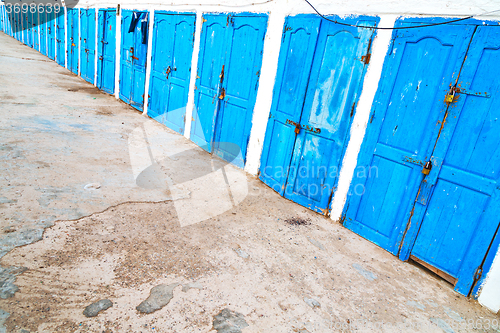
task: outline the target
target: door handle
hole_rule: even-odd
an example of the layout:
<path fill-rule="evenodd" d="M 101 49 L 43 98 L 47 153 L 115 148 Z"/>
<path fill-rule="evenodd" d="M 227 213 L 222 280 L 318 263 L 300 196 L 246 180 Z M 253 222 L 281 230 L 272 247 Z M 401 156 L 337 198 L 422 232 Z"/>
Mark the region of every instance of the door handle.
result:
<path fill-rule="evenodd" d="M 221 100 L 225 98 L 226 95 L 225 90 L 224 88 L 221 88 L 221 93 L 218 98 Z"/>
<path fill-rule="evenodd" d="M 131 58 L 135 60 L 139 60 L 139 58 L 132 55 Z"/>

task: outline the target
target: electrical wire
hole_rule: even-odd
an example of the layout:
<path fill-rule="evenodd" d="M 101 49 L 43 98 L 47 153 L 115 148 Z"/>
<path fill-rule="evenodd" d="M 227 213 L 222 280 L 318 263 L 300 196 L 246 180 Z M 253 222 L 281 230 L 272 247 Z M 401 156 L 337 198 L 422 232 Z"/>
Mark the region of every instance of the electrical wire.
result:
<path fill-rule="evenodd" d="M 497 12 L 500 12 L 499 10 L 492 11 L 480 14 L 472 15 L 463 18 L 447 21 L 435 23 L 419 25 L 415 26 L 395 27 L 378 27 L 364 26 L 346 23 L 335 20 L 330 19 L 319 12 L 308 0 L 304 0 L 320 17 L 328 21 L 341 25 L 359 28 L 363 28 L 377 30 L 395 30 L 404 29 L 419 28 L 435 26 L 448 24 L 462 21 L 470 19 L 476 16 L 480 16 L 489 14 Z"/>

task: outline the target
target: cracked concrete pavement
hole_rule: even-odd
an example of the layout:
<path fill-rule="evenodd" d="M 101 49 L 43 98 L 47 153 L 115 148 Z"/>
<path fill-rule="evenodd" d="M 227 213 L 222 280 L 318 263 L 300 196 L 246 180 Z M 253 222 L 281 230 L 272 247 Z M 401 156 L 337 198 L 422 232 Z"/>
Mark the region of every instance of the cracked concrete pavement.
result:
<path fill-rule="evenodd" d="M 484 325 L 475 331 L 500 331 L 485 324 L 500 320 L 475 302 L 455 293 L 450 285 L 420 268 L 404 262 L 326 218 L 282 198 L 255 178 L 205 152 L 186 139 L 97 89 L 35 51 L 0 33 L 0 187 L 0 258 L 0 332 L 246 332 L 289 332 L 374 331 L 469 332 L 471 320 Z M 154 312 L 144 314 L 136 310 L 161 285 L 169 286 L 166 298 L 160 298 Z M 83 312 L 88 305 L 105 299 L 109 300 L 97 315 L 87 318 Z"/>

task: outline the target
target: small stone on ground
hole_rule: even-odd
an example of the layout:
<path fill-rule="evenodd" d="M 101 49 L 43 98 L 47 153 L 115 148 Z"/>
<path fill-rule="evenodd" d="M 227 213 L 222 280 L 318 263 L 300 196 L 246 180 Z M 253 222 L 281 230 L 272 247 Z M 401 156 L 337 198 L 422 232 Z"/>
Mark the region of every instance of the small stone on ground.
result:
<path fill-rule="evenodd" d="M 112 302 L 108 299 L 104 299 L 96 302 L 86 307 L 83 313 L 86 317 L 93 317 L 98 316 L 99 312 L 104 311 L 113 306 Z"/>
<path fill-rule="evenodd" d="M 351 265 L 354 268 L 364 277 L 368 280 L 371 281 L 377 279 L 377 276 L 373 273 L 365 269 L 360 265 L 356 263 L 355 263 Z"/>
<path fill-rule="evenodd" d="M 228 308 L 224 308 L 218 315 L 214 316 L 213 324 L 213 328 L 219 333 L 241 333 L 242 329 L 249 326 L 245 320 L 243 315 L 239 313 L 232 311 Z"/>
<path fill-rule="evenodd" d="M 233 250 L 237 253 L 237 255 L 245 259 L 247 259 L 249 256 L 249 254 L 240 248 L 237 248 Z"/>
<path fill-rule="evenodd" d="M 161 284 L 151 289 L 149 297 L 138 306 L 136 308 L 139 312 L 144 313 L 151 313 L 156 311 L 162 308 L 168 304 L 173 297 L 173 292 L 174 288 L 178 286 L 180 283 L 169 284 L 171 285 Z"/>
<path fill-rule="evenodd" d="M 313 308 L 316 308 L 321 306 L 320 303 L 316 300 L 311 298 L 305 297 L 304 298 L 304 302 L 308 305 Z"/>

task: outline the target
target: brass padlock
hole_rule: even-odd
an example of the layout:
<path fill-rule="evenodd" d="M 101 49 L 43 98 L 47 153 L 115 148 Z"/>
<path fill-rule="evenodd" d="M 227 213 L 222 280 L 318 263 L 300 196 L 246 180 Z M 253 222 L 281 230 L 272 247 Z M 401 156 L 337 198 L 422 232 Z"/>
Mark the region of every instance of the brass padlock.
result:
<path fill-rule="evenodd" d="M 425 175 L 429 175 L 430 172 L 432 168 L 432 164 L 429 160 L 424 166 L 423 170 L 422 168 L 422 173 Z"/>
<path fill-rule="evenodd" d="M 452 88 L 449 93 L 445 96 L 445 100 L 444 101 L 449 104 L 454 102 L 455 93 L 455 89 L 453 88 Z"/>

